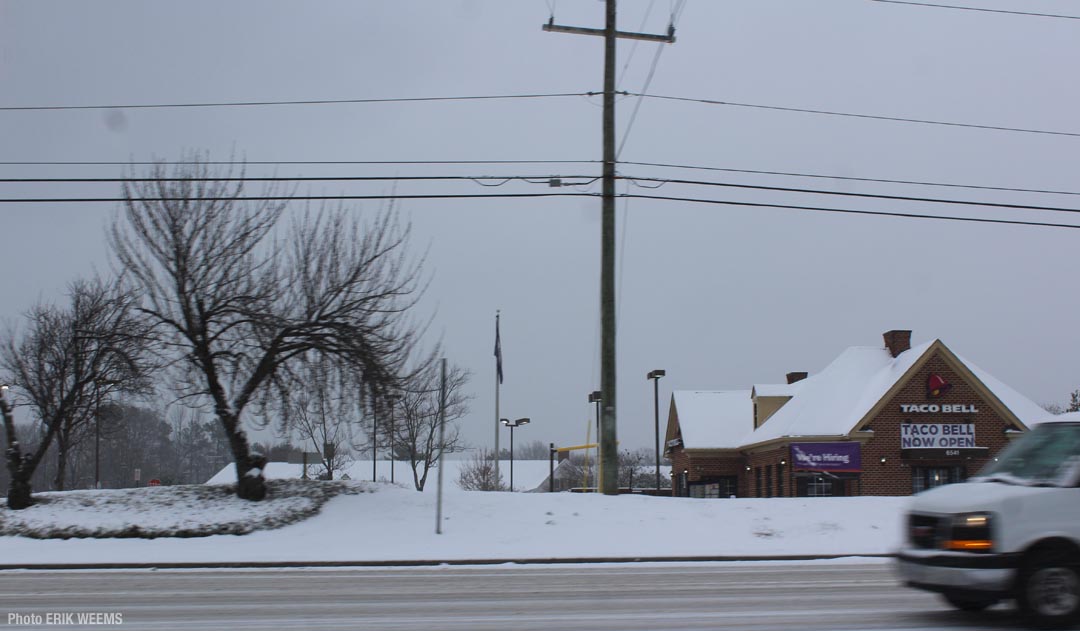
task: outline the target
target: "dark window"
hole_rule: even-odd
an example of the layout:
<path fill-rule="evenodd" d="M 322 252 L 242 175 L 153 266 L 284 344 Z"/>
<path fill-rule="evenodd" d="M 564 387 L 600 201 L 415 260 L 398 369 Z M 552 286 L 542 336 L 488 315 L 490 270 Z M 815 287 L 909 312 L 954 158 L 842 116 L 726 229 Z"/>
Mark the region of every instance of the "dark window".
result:
<path fill-rule="evenodd" d="M 782 464 L 777 466 L 777 497 L 784 497 L 784 481 L 785 469 Z"/>
<path fill-rule="evenodd" d="M 799 497 L 829 497 L 835 494 L 842 494 L 842 488 L 834 488 L 834 482 L 839 482 L 830 477 L 815 475 L 813 476 L 798 477 L 796 481 L 796 495 Z"/>
<path fill-rule="evenodd" d="M 766 497 L 773 497 L 773 465 L 767 465 L 765 468 L 765 493 Z"/>
<path fill-rule="evenodd" d="M 762 498 L 762 474 L 761 467 L 755 467 L 755 497 Z"/>
<path fill-rule="evenodd" d="M 690 485 L 690 497 L 703 498 L 728 498 L 736 496 L 737 490 L 737 482 L 738 478 L 734 476 L 722 476 L 706 478 L 701 481 Z"/>
<path fill-rule="evenodd" d="M 916 493 L 943 485 L 961 482 L 967 477 L 964 467 L 960 466 L 950 467 L 912 467 L 912 492 Z"/>

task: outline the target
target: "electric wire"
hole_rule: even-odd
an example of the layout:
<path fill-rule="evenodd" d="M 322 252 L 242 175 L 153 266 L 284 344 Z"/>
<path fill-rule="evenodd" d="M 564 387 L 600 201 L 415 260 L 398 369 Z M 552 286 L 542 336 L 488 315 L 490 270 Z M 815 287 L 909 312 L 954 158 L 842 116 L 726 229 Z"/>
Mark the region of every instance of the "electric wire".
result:
<path fill-rule="evenodd" d="M 472 181 L 487 186 L 500 186 L 510 181 L 521 181 L 536 184 L 550 185 L 551 180 L 586 180 L 582 182 L 564 182 L 560 186 L 585 186 L 599 180 L 602 176 L 576 175 L 522 176 L 468 175 L 448 175 L 408 176 L 395 175 L 391 176 L 263 176 L 151 177 L 101 177 L 65 178 L 61 177 L 31 178 L 0 178 L 0 183 L 36 184 L 41 183 L 57 184 L 62 183 L 122 183 L 190 181 L 195 182 L 310 182 L 333 181 L 362 182 L 395 181 Z M 484 180 L 496 180 L 498 184 L 483 184 Z"/>
<path fill-rule="evenodd" d="M 921 7 L 940 8 L 958 10 L 1026 16 L 1065 19 L 1080 20 L 1080 16 L 1040 13 L 1011 10 L 992 9 L 979 7 L 972 7 L 932 3 L 916 2 L 904 0 L 869 0 L 873 2 Z"/>
<path fill-rule="evenodd" d="M 921 219 L 992 224 L 1073 229 L 1080 229 L 1080 224 L 1072 224 L 963 216 L 954 216 L 923 213 L 880 211 L 849 209 L 755 202 L 694 198 L 686 197 L 631 194 L 630 197 L 638 199 L 732 206 L 741 206 L 751 208 L 764 208 L 785 209 L 812 212 L 914 219 Z"/>
<path fill-rule="evenodd" d="M 248 165 L 267 166 L 290 166 L 294 165 L 309 166 L 332 165 L 476 165 L 501 164 L 600 164 L 601 160 L 406 160 L 392 161 L 384 160 L 368 161 L 350 160 L 328 161 L 250 161 L 242 160 L 220 161 L 203 161 L 199 160 L 171 161 L 162 160 L 160 161 L 0 161 L 0 166 L 153 166 L 157 165 L 170 166 L 199 165 L 228 166 L 244 166 Z"/>
<path fill-rule="evenodd" d="M 877 115 L 772 105 L 726 101 L 710 99 L 672 96 L 666 95 L 627 93 L 627 95 L 662 100 L 755 109 L 845 117 L 874 120 L 964 128 L 1069 137 L 1080 137 L 1080 133 L 1004 126 L 988 125 L 937 120 Z"/>
<path fill-rule="evenodd" d="M 577 92 L 572 93 L 520 94 L 411 97 L 340 99 L 218 102 L 137 104 L 25 106 L 0 106 L 0 111 L 52 111 L 75 110 L 125 109 L 201 108 L 279 106 L 346 104 L 363 104 L 431 102 L 535 99 L 578 97 L 589 97 L 598 94 L 594 92 Z"/>
<path fill-rule="evenodd" d="M 158 165 L 173 166 L 203 164 L 222 166 L 308 166 L 365 165 L 369 166 L 388 165 L 488 165 L 511 164 L 517 165 L 538 164 L 602 164 L 600 160 L 438 160 L 415 161 L 159 161 L 155 162 L 145 161 L 124 162 L 114 161 L 0 161 L 0 166 L 149 166 Z M 621 165 L 704 171 L 860 182 L 1011 192 L 1078 196 L 1080 192 L 1055 189 L 995 186 L 905 179 L 846 176 L 804 172 L 738 168 L 641 161 L 619 161 Z"/>
<path fill-rule="evenodd" d="M 292 183 L 333 181 L 354 182 L 413 181 L 448 181 L 471 182 L 487 187 L 498 187 L 514 181 L 551 187 L 553 180 L 561 180 L 559 187 L 586 187 L 600 180 L 601 176 L 576 175 L 520 176 L 433 175 L 429 176 L 342 176 L 202 177 L 60 178 L 0 178 L 0 184 L 36 184 L 131 183 L 192 181 L 199 182 L 217 181 L 224 182 Z M 654 190 L 669 184 L 738 189 L 760 191 L 895 201 L 985 207 L 1011 210 L 1080 213 L 1080 208 L 908 195 L 845 191 L 825 189 L 675 178 L 662 178 L 618 173 L 617 178 L 633 185 Z M 118 201 L 118 198 L 100 198 L 103 201 Z M 67 201 L 68 198 L 47 198 L 57 201 Z M 375 198 L 395 198 L 394 194 Z M 292 199 L 307 199 L 302 197 L 284 197 Z M 98 198 L 79 198 L 92 201 Z M 34 197 L 34 201 L 47 199 Z M 643 182 L 655 184 L 651 187 Z M 563 180 L 584 180 L 576 182 Z M 26 197 L 17 201 L 27 201 Z"/>
<path fill-rule="evenodd" d="M 763 175 L 848 181 L 952 188 L 1028 193 L 1064 195 L 1080 195 L 1080 192 L 1049 189 L 1042 189 L 934 182 L 914 180 L 846 176 L 779 171 L 730 168 L 665 163 L 624 161 L 619 164 L 664 168 Z"/>
<path fill-rule="evenodd" d="M 544 193 L 495 193 L 473 194 L 393 194 L 367 195 L 269 195 L 228 197 L 229 201 L 339 201 L 364 200 L 403 200 L 513 198 L 578 197 L 598 197 L 597 193 L 565 192 L 548 192 Z M 143 197 L 124 197 L 0 198 L 0 203 L 107 203 L 188 201 L 192 202 L 221 201 L 221 197 Z"/>
<path fill-rule="evenodd" d="M 665 201 L 752 208 L 786 209 L 800 211 L 912 219 L 919 219 L 1004 225 L 1074 229 L 1080 229 L 1080 224 L 1070 224 L 1027 220 L 944 215 L 928 213 L 865 210 L 842 208 L 687 197 L 622 193 L 615 197 L 659 201 Z M 547 192 L 542 193 L 433 194 L 337 195 L 314 195 L 292 196 L 277 195 L 232 197 L 230 201 L 238 202 L 251 201 L 338 201 L 361 200 L 434 200 L 457 199 L 501 199 L 567 197 L 601 197 L 600 193 L 569 193 Z M 220 201 L 220 197 L 117 197 L 113 198 L 86 197 L 82 198 L 0 198 L 0 203 L 107 203 L 184 201 L 189 202 Z"/>
<path fill-rule="evenodd" d="M 835 196 L 910 202 L 976 206 L 1014 210 L 1041 211 L 1071 213 L 1080 213 L 1080 208 L 1071 208 L 1022 204 L 908 196 L 867 193 L 786 187 L 676 179 L 643 178 L 624 176 L 620 176 L 622 179 L 660 183 L 658 186 L 646 188 L 656 189 L 665 184 L 675 184 L 718 187 L 792 193 Z"/>

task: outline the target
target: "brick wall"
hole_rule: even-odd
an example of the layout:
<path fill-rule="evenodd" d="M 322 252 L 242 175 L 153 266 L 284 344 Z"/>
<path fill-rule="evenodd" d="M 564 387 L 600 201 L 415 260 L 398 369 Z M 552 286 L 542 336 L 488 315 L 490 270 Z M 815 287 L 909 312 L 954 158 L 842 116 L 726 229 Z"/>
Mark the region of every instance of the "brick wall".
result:
<path fill-rule="evenodd" d="M 862 477 L 862 495 L 909 495 L 912 491 L 912 467 L 942 467 L 963 466 L 969 476 L 976 473 L 1009 442 L 1004 431 L 1010 427 L 973 388 L 962 380 L 940 356 L 934 356 L 883 409 L 869 424 L 875 436 L 862 447 L 863 472 Z M 930 460 L 901 459 L 900 427 L 903 422 L 930 423 L 975 423 L 975 445 L 989 448 L 985 458 L 945 458 Z M 975 404 L 977 414 L 956 414 L 902 413 L 901 404 L 926 404 Z M 952 385 L 951 389 L 937 398 L 929 399 L 927 395 L 927 381 L 931 374 L 939 375 Z"/>

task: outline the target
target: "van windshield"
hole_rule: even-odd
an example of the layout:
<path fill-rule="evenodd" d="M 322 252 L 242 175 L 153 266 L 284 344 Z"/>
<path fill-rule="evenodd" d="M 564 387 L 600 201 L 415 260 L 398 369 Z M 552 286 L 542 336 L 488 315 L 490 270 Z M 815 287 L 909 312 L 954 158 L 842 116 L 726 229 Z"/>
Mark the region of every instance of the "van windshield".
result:
<path fill-rule="evenodd" d="M 995 462 L 991 462 L 976 478 L 986 481 L 1014 482 L 1020 484 L 1049 484 L 1057 486 L 1065 484 L 1076 466 L 1080 461 L 1080 423 L 1054 423 L 1050 422 L 1036 427 L 1003 450 Z"/>

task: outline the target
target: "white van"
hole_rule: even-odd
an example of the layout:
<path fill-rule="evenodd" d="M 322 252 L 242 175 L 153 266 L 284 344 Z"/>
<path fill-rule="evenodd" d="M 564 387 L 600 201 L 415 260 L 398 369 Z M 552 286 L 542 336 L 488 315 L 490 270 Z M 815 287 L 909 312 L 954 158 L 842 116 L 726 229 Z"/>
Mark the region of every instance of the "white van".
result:
<path fill-rule="evenodd" d="M 1015 599 L 1021 609 L 1041 627 L 1065 627 L 1080 619 L 1080 412 L 1051 418 L 1017 439 L 981 472 L 965 483 L 942 486 L 915 496 L 908 509 L 904 544 L 897 557 L 897 571 L 908 586 L 940 593 L 952 606 L 971 611 L 984 609 L 1004 599 Z"/>

